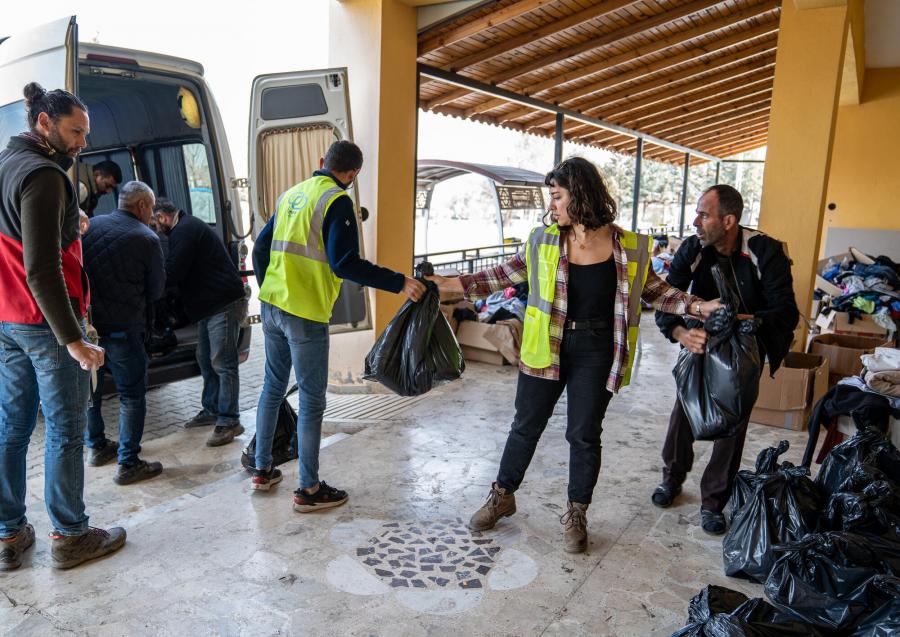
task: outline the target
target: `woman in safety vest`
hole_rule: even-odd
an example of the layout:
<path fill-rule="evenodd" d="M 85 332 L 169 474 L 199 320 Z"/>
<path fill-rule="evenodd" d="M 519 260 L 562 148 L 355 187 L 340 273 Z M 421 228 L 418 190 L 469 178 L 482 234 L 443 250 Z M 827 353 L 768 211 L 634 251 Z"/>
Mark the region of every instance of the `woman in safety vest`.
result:
<path fill-rule="evenodd" d="M 514 493 L 521 484 L 539 439 L 564 388 L 568 391 L 567 436 L 570 446 L 568 509 L 563 516 L 565 551 L 580 554 L 587 548 L 586 513 L 600 470 L 602 420 L 612 395 L 629 382 L 637 341 L 642 299 L 659 311 L 704 318 L 722 305 L 717 301 L 706 302 L 661 282 L 650 266 L 652 237 L 627 231 L 615 225 L 616 205 L 594 164 L 577 157 L 562 161 L 544 179 L 551 193 L 550 213 L 553 225 L 534 228 L 524 249 L 507 262 L 484 271 L 455 278 L 432 276 L 443 296 L 476 300 L 527 280 L 529 289 L 520 354 L 520 367 L 515 404 L 516 410 L 495 481 L 485 504 L 470 518 L 469 527 L 480 532 L 492 528 L 501 517 L 516 513 Z"/>

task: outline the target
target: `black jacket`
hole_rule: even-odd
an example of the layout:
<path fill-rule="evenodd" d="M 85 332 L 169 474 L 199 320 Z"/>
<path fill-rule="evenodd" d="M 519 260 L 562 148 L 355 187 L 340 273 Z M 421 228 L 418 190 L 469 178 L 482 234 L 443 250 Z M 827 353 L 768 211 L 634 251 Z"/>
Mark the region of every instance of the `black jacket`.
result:
<path fill-rule="evenodd" d="M 799 317 L 799 313 L 794 296 L 790 262 L 779 241 L 752 229 L 740 227 L 738 245 L 730 260 L 744 307 L 738 311 L 752 314 L 761 321 L 758 336 L 761 351 L 768 359 L 772 375 L 777 370 L 790 347 Z M 702 247 L 697 235 L 685 239 L 672 260 L 666 281 L 670 285 L 708 300 L 720 297 L 712 274 L 712 266 L 718 262 L 714 246 Z M 702 327 L 702 323 L 689 318 L 687 324 L 681 316 L 656 312 L 656 322 L 663 334 L 674 342 L 672 332 L 677 326 Z"/>
<path fill-rule="evenodd" d="M 91 283 L 92 299 L 92 322 L 102 336 L 121 331 L 143 332 L 147 324 L 147 307 L 162 296 L 165 288 L 164 261 L 159 239 L 153 231 L 127 211 L 115 210 L 110 213 L 94 217 L 83 240 L 84 264 Z"/>
<path fill-rule="evenodd" d="M 181 211 L 176 225 L 168 234 L 169 248 L 165 267 L 169 286 L 178 286 L 178 295 L 189 318 L 194 322 L 211 316 L 244 296 L 244 285 L 237 268 L 228 253 L 222 240 L 211 227 L 204 222 Z"/>

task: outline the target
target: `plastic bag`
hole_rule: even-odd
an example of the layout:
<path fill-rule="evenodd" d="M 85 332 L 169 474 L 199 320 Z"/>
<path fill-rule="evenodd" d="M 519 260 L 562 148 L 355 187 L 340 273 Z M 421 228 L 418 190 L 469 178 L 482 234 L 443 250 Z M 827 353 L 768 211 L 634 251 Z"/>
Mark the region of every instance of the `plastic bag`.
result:
<path fill-rule="evenodd" d="M 810 629 L 792 617 L 786 616 L 760 598 L 749 599 L 742 593 L 718 586 L 709 585 L 690 601 L 688 613 L 688 625 L 672 634 L 672 637 L 819 637 L 821 633 Z"/>
<path fill-rule="evenodd" d="M 732 523 L 723 541 L 723 560 L 726 574 L 730 576 L 745 576 L 760 582 L 765 582 L 778 556 L 771 551 L 774 545 L 798 540 L 816 530 L 823 503 L 818 487 L 808 476 L 809 472 L 806 467 L 795 467 L 791 462 L 784 462 L 778 467 L 774 467 L 778 456 L 789 448 L 788 441 L 782 441 L 778 447 L 763 450 L 757 458 L 757 473 L 752 479 L 745 474 L 744 481 L 753 487 L 753 492 L 735 513 L 735 495 L 732 501 Z M 739 493 L 737 500 L 746 496 Z"/>
<path fill-rule="evenodd" d="M 884 480 L 876 480 L 859 489 L 860 483 L 871 475 L 864 465 L 859 465 L 856 472 L 843 483 L 841 492 L 835 493 L 830 499 L 823 516 L 823 526 L 835 531 L 848 531 L 870 535 L 880 536 L 885 539 L 900 543 L 900 490 L 889 482 Z"/>
<path fill-rule="evenodd" d="M 774 547 L 781 554 L 765 584 L 765 592 L 770 601 L 780 610 L 817 627 L 832 631 L 847 630 L 863 619 L 869 604 L 869 581 L 875 574 L 897 576 L 900 571 L 900 545 L 875 537 L 843 532 L 827 532 L 819 534 L 811 534 L 800 541 Z"/>
<path fill-rule="evenodd" d="M 695 440 L 713 440 L 734 435 L 739 426 L 748 419 L 758 394 L 761 363 L 757 342 L 752 327 L 756 326 L 751 320 L 746 327 L 736 320 L 734 310 L 736 304 L 717 264 L 711 268 L 722 301 L 726 307 L 716 311 L 705 323 L 704 328 L 710 335 L 704 354 L 695 354 L 686 349 L 681 349 L 673 371 L 680 401 L 692 431 Z"/>
<path fill-rule="evenodd" d="M 836 446 L 830 451 L 816 477 L 816 482 L 828 496 L 841 490 L 841 486 L 850 476 L 858 464 L 867 465 L 882 472 L 885 479 L 891 481 L 895 486 L 900 487 L 900 452 L 876 427 L 867 427 L 857 431 L 853 436 Z"/>
<path fill-rule="evenodd" d="M 293 408 L 288 402 L 287 398 L 298 391 L 298 385 L 294 384 L 287 392 L 279 407 L 272 447 L 272 465 L 276 466 L 298 458 L 297 431 L 297 414 Z M 243 450 L 241 457 L 241 464 L 246 469 L 255 468 L 256 440 L 256 434 Z"/>
<path fill-rule="evenodd" d="M 772 473 L 778 468 L 777 458 L 789 449 L 789 442 L 783 439 L 777 447 L 768 447 L 759 452 L 756 462 L 755 471 L 747 470 L 740 470 L 735 477 L 730 500 L 730 518 L 732 523 L 737 513 L 752 496 L 755 490 L 757 483 L 764 479 L 764 475 Z"/>
<path fill-rule="evenodd" d="M 377 340 L 365 360 L 365 370 L 363 378 L 379 382 L 398 394 L 404 396 L 423 395 L 439 383 L 458 379 L 465 369 L 461 349 L 446 318 L 440 310 L 437 287 L 432 281 L 422 280 L 428 290 L 419 302 L 407 300 Z"/>
<path fill-rule="evenodd" d="M 875 576 L 870 580 L 868 590 L 868 607 L 861 622 L 857 625 L 850 637 L 888 637 L 900 634 L 900 579 L 892 577 Z"/>

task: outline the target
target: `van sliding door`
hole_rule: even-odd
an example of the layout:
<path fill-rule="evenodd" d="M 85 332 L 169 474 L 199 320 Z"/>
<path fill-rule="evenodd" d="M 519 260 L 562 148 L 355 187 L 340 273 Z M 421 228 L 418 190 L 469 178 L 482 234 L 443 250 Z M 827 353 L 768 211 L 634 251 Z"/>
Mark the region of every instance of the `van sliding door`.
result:
<path fill-rule="evenodd" d="M 252 86 L 249 132 L 249 193 L 251 213 L 256 216 L 253 226 L 257 233 L 272 216 L 279 195 L 292 186 L 312 176 L 329 146 L 335 141 L 343 139 L 352 140 L 346 68 L 265 75 L 255 78 Z M 344 281 L 332 316 L 330 332 L 338 332 L 371 329 L 371 323 L 368 296 L 364 288 L 350 281 Z M 353 199 L 356 212 L 360 251 L 364 253 L 357 189 L 353 188 L 349 193 Z"/>

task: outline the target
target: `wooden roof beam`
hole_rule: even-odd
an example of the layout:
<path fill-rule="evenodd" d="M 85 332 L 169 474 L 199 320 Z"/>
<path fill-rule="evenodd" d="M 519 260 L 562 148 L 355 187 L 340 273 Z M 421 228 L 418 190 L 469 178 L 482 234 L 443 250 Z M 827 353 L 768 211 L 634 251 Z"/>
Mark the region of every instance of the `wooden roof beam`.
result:
<path fill-rule="evenodd" d="M 647 45 L 637 47 L 588 66 L 580 67 L 572 71 L 555 75 L 550 79 L 531 84 L 517 90 L 529 95 L 535 95 L 552 88 L 556 88 L 575 80 L 580 80 L 597 73 L 608 71 L 621 64 L 632 62 L 640 58 L 715 32 L 735 23 L 728 20 L 724 25 L 717 22 L 706 24 L 666 38 L 659 39 Z M 530 69 L 528 72 L 554 64 L 554 55 L 547 58 L 539 57 L 540 66 L 528 65 L 491 77 L 487 81 L 498 84 L 502 83 L 513 77 L 525 74 L 521 69 Z M 767 34 L 777 27 L 777 21 L 773 20 L 768 23 L 753 28 L 744 32 L 745 36 L 736 41 L 744 41 L 750 38 Z M 484 112 L 500 106 L 497 100 L 489 100 L 472 108 Z M 756 17 L 756 14 L 746 10 L 739 14 L 738 22 Z M 777 8 L 775 1 L 766 3 L 767 12 Z M 639 33 L 650 29 L 648 27 L 638 31 Z M 686 13 L 696 13 L 699 8 Z M 594 43 L 601 41 L 607 42 L 602 38 Z M 707 5 L 716 3 L 705 2 Z"/>
<path fill-rule="evenodd" d="M 684 140 L 690 140 L 697 143 L 705 143 L 709 141 L 715 141 L 728 135 L 737 134 L 744 132 L 751 128 L 762 126 L 768 126 L 769 120 L 769 113 L 765 112 L 757 116 L 749 118 L 721 128 L 717 129 L 715 133 L 689 133 L 679 136 L 673 137 L 671 141 L 680 140 L 679 143 L 684 144 Z"/>
<path fill-rule="evenodd" d="M 484 16 L 454 27 L 436 35 L 428 36 L 428 30 L 419 35 L 418 56 L 423 56 L 433 51 L 450 45 L 486 30 L 503 24 L 546 5 L 550 4 L 555 0 L 520 0 L 520 1 L 492 12 Z"/>
<path fill-rule="evenodd" d="M 552 96 L 545 98 L 559 104 L 565 104 L 578 98 L 597 93 L 624 83 L 651 77 L 689 60 L 693 61 L 698 58 L 692 51 L 681 55 L 671 57 L 607 79 L 558 96 Z M 718 61 L 719 66 L 772 51 L 777 47 L 777 36 L 775 30 L 764 40 L 747 49 L 723 55 L 721 60 L 703 60 L 702 64 L 708 68 L 702 69 L 697 65 L 662 78 L 662 85 L 675 81 L 677 76 L 689 77 L 710 69 L 710 65 Z M 528 113 L 518 109 L 503 116 L 505 121 L 514 120 Z M 723 46 L 735 46 L 734 37 L 721 40 L 727 43 Z M 592 106 L 596 105 L 596 99 L 606 99 L 595 94 Z M 572 105 L 573 110 L 577 110 L 580 106 Z"/>
<path fill-rule="evenodd" d="M 653 117 L 648 117 L 629 123 L 627 127 L 639 130 L 650 129 L 656 126 L 669 123 L 683 123 L 716 112 L 721 112 L 722 107 L 733 108 L 738 108 L 756 103 L 763 97 L 771 98 L 772 86 L 752 87 L 747 91 L 738 92 L 727 97 L 707 99 L 697 103 L 694 108 L 688 109 L 683 108 L 676 111 L 665 112 Z"/>

